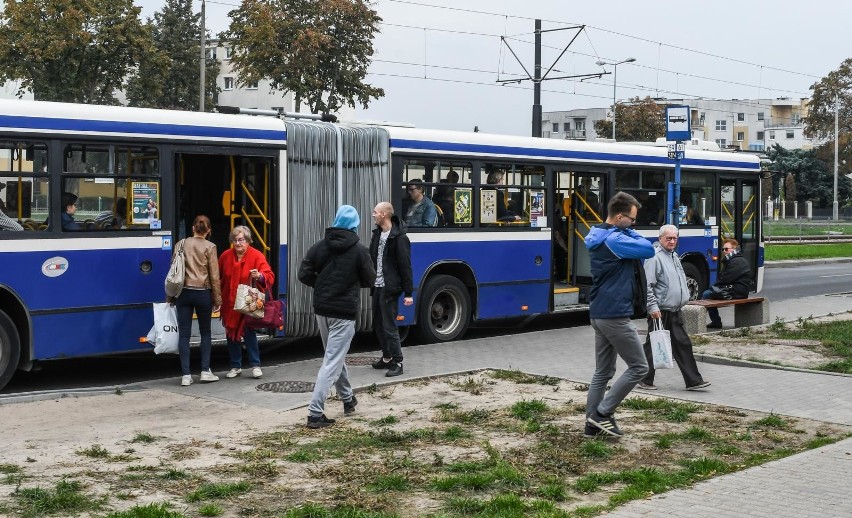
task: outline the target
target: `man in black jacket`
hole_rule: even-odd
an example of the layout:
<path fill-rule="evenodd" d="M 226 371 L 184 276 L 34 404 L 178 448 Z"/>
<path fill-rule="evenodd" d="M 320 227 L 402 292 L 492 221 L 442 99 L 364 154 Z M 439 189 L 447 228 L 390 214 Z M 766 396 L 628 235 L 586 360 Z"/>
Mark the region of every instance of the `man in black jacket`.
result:
<path fill-rule="evenodd" d="M 357 402 L 349 382 L 345 359 L 355 332 L 355 319 L 357 315 L 360 289 L 374 286 L 376 274 L 366 247 L 360 243 L 356 231 L 361 222 L 356 208 L 344 204 L 338 210 L 331 228 L 326 229 L 325 237 L 310 248 L 299 269 L 298 277 L 301 282 L 314 288 L 313 305 L 325 351 L 323 363 L 319 371 L 310 405 L 307 428 L 321 428 L 333 424 L 336 420 L 327 418 L 324 413 L 324 404 L 332 384 L 336 386 L 337 394 L 344 403 L 344 414 L 354 413 Z"/>
<path fill-rule="evenodd" d="M 722 269 L 714 286 L 730 291 L 731 297 L 725 298 L 742 299 L 747 298 L 751 289 L 752 275 L 748 260 L 740 253 L 738 240 L 733 239 L 725 239 L 721 251 L 723 256 L 721 260 Z M 719 329 L 723 328 L 718 308 L 708 308 L 708 314 L 711 321 L 706 327 L 713 329 Z M 709 299 L 714 298 L 712 289 L 708 289 L 703 294 L 702 299 Z"/>
<path fill-rule="evenodd" d="M 388 369 L 386 376 L 391 377 L 403 374 L 401 342 L 396 324 L 399 294 L 404 294 L 403 304 L 409 306 L 413 304 L 413 293 L 412 270 L 410 256 L 410 242 L 399 220 L 394 214 L 393 206 L 388 202 L 379 202 L 372 213 L 376 226 L 373 232 L 370 248 L 370 255 L 376 270 L 376 278 L 373 293 L 373 329 L 382 348 L 383 356 L 371 365 L 376 369 Z"/>

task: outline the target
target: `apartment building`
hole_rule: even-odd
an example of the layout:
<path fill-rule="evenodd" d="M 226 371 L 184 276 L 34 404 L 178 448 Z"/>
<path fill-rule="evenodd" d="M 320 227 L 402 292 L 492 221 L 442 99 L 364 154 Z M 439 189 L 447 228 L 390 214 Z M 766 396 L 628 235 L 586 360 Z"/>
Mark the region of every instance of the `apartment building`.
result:
<path fill-rule="evenodd" d="M 811 149 L 814 145 L 813 140 L 805 137 L 803 119 L 807 113 L 808 99 L 777 98 L 716 100 L 696 99 L 660 99 L 655 100 L 660 104 L 690 105 L 693 138 L 715 142 L 723 149 L 736 149 L 752 151 L 762 151 L 776 144 L 788 149 Z M 594 132 L 594 121 L 605 119 L 610 113 L 609 108 L 589 108 L 573 110 L 548 112 L 543 113 L 542 136 L 546 138 L 560 138 L 580 140 L 592 140 L 600 136 Z M 585 131 L 576 131 L 579 126 Z M 599 137 L 610 138 L 608 134 Z"/>
<path fill-rule="evenodd" d="M 238 78 L 231 64 L 231 47 L 220 45 L 217 40 L 209 40 L 207 52 L 208 58 L 216 58 L 219 62 L 220 68 L 216 83 L 219 89 L 217 104 L 225 106 L 237 106 L 243 108 L 272 109 L 280 112 L 287 111 L 295 111 L 294 98 L 291 92 L 285 93 L 272 89 L 267 80 L 263 80 L 249 85 L 238 85 Z"/>

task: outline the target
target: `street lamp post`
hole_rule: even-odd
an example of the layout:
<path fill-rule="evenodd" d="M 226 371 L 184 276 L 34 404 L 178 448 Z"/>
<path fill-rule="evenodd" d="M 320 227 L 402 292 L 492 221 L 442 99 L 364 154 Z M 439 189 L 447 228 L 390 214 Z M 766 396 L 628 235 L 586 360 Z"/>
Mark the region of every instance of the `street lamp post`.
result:
<path fill-rule="evenodd" d="M 613 65 L 613 102 L 612 125 L 612 138 L 615 142 L 616 136 L 615 130 L 616 128 L 616 99 L 617 77 L 617 66 L 621 64 L 634 62 L 637 60 L 631 57 L 621 61 L 611 63 L 602 61 L 597 61 L 596 64 L 600 66 L 609 65 Z"/>

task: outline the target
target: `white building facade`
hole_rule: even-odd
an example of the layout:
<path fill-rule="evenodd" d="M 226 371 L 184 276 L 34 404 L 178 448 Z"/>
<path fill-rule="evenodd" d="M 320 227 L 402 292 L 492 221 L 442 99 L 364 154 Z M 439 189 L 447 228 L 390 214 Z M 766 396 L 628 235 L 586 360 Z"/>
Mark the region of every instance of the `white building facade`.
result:
<path fill-rule="evenodd" d="M 815 146 L 814 141 L 805 137 L 803 120 L 807 113 L 809 98 L 707 100 L 703 99 L 655 99 L 657 103 L 667 105 L 690 105 L 693 138 L 715 142 L 723 149 L 736 149 L 752 151 L 763 151 L 777 144 L 788 149 L 809 149 Z M 545 112 L 543 116 L 542 136 L 546 138 L 564 138 L 580 140 L 592 140 L 598 137 L 609 138 L 610 135 L 595 135 L 594 123 L 610 116 L 609 108 L 591 108 L 565 111 Z M 577 126 L 585 128 L 583 132 L 576 131 Z"/>

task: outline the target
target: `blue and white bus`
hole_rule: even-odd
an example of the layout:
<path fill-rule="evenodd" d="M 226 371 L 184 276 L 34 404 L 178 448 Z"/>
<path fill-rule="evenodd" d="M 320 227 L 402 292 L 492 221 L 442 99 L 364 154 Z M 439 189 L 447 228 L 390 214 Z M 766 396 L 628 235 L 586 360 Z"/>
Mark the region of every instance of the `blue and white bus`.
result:
<path fill-rule="evenodd" d="M 151 303 L 164 300 L 163 285 L 174 242 L 185 236 L 194 216 L 205 213 L 212 220 L 212 239 L 223 252 L 231 227 L 243 224 L 252 229 L 256 244 L 277 271 L 276 296 L 288 301 L 286 325 L 269 333 L 275 336 L 309 336 L 317 334 L 309 290 L 293 276 L 307 248 L 320 238 L 340 203 L 352 204 L 362 212 L 361 239 L 367 242 L 372 231 L 369 214 L 376 202 L 389 199 L 404 218 L 411 201 L 405 189 L 418 179 L 439 214 L 436 227 L 410 228 L 415 284 L 415 306 L 400 308 L 399 325 L 427 342 L 458 339 L 472 321 L 584 309 L 590 280 L 588 257 L 581 240 L 590 226 L 602 220 L 607 198 L 620 189 L 643 201 L 636 228 L 653 240 L 665 214 L 666 186 L 674 171 L 663 147 L 541 139 L 372 125 L 293 121 L 267 117 L 18 101 L 0 102 L 0 389 L 18 369 L 30 369 L 35 362 L 148 349 L 143 340 L 152 324 Z M 754 266 L 756 291 L 763 281 L 758 159 L 742 154 L 689 150 L 682 166 L 682 198 L 691 215 L 681 231 L 680 249 L 695 294 L 715 279 L 720 238 L 735 237 Z M 357 328 L 370 329 L 369 292 L 363 291 Z M 75 226 L 63 228 L 62 219 L 69 193 L 76 199 Z"/>

